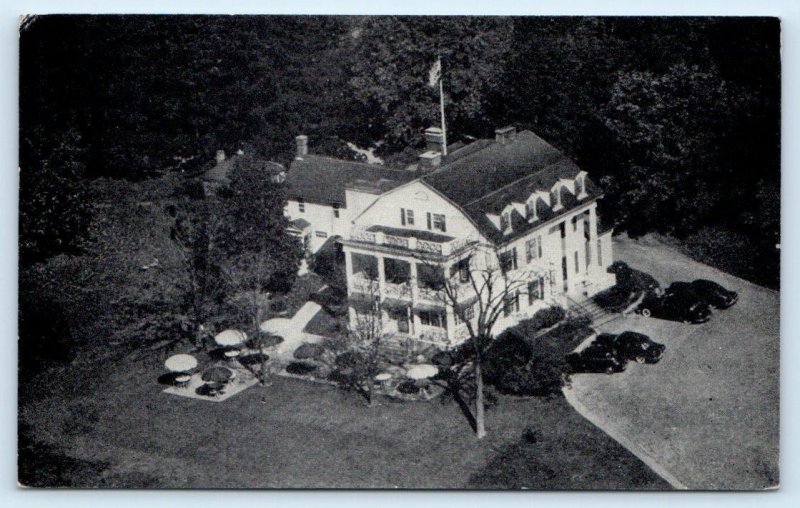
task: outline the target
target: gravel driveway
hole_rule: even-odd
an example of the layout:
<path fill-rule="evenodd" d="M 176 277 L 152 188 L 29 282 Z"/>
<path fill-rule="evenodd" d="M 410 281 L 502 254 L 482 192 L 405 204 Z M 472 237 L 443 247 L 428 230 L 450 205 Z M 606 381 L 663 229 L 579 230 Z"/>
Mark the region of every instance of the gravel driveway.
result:
<path fill-rule="evenodd" d="M 678 488 L 703 489 L 760 489 L 777 486 L 778 482 L 779 391 L 779 294 L 698 263 L 652 239 L 637 241 L 614 239 L 615 258 L 653 275 L 664 285 L 674 280 L 712 279 L 740 293 L 739 302 L 731 309 L 715 312 L 710 322 L 700 325 L 688 325 L 632 315 L 601 326 L 599 331 L 619 332 L 626 330 L 640 331 L 667 345 L 665 357 L 656 365 L 629 364 L 625 372 L 611 376 L 586 374 L 574 376 L 572 386 L 564 392 L 577 410 L 627 447 Z"/>

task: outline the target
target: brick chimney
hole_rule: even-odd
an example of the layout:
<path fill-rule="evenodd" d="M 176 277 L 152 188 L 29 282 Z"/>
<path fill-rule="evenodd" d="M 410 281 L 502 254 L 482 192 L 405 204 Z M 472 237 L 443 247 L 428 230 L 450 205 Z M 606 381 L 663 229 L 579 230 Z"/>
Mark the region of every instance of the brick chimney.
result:
<path fill-rule="evenodd" d="M 505 145 L 513 143 L 516 136 L 516 128 L 513 126 L 506 126 L 508 127 L 500 128 L 495 130 L 496 140 L 497 144 Z"/>
<path fill-rule="evenodd" d="M 217 150 L 215 159 L 217 164 L 224 162 L 226 159 L 226 155 L 224 150 Z"/>
<path fill-rule="evenodd" d="M 427 151 L 443 153 L 444 136 L 441 128 L 437 127 L 430 127 L 425 130 L 425 137 L 427 145 Z"/>
<path fill-rule="evenodd" d="M 308 137 L 305 135 L 298 135 L 296 138 L 296 159 L 301 159 L 308 154 Z"/>
<path fill-rule="evenodd" d="M 429 150 L 419 156 L 419 171 L 426 172 L 431 171 L 435 169 L 441 164 L 442 154 L 439 152 Z"/>

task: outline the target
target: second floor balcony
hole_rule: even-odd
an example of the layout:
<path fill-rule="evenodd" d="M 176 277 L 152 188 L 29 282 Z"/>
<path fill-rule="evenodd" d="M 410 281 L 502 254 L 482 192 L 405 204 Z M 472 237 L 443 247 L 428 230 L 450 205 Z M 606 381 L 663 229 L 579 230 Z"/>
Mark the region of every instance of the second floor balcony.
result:
<path fill-rule="evenodd" d="M 354 227 L 351 231 L 348 239 L 353 242 L 370 244 L 389 248 L 393 250 L 409 251 L 409 253 L 419 253 L 446 257 L 458 252 L 474 242 L 424 230 L 413 230 L 375 225 L 367 227 Z"/>

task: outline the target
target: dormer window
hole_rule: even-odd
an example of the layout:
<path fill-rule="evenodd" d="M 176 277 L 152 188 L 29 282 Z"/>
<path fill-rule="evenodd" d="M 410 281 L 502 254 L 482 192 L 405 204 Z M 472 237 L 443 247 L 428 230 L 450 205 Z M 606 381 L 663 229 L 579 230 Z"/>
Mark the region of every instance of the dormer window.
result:
<path fill-rule="evenodd" d="M 553 211 L 557 211 L 562 208 L 561 199 L 561 185 L 556 185 L 551 191 L 551 202 Z"/>
<path fill-rule="evenodd" d="M 538 218 L 537 213 L 537 209 L 536 205 L 538 200 L 534 197 L 527 202 L 525 206 L 526 218 L 529 222 L 535 222 Z"/>
<path fill-rule="evenodd" d="M 576 196 L 578 200 L 583 199 L 587 196 L 585 179 L 586 175 L 585 173 L 580 173 L 575 180 L 575 184 Z"/>
<path fill-rule="evenodd" d="M 511 225 L 510 218 L 510 214 L 507 212 L 505 212 L 501 215 L 500 220 L 500 227 L 502 231 L 505 231 L 509 229 Z"/>

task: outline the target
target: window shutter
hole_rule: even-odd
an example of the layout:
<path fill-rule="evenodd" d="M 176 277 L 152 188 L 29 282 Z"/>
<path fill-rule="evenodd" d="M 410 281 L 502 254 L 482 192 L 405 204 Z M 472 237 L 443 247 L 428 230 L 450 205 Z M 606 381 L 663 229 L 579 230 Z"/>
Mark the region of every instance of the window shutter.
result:
<path fill-rule="evenodd" d="M 431 213 L 429 212 L 427 212 L 427 226 L 428 230 L 430 230 L 432 229 L 431 218 Z"/>
<path fill-rule="evenodd" d="M 405 214 L 405 209 L 403 208 L 401 208 L 401 225 L 405 226 L 406 225 Z"/>

